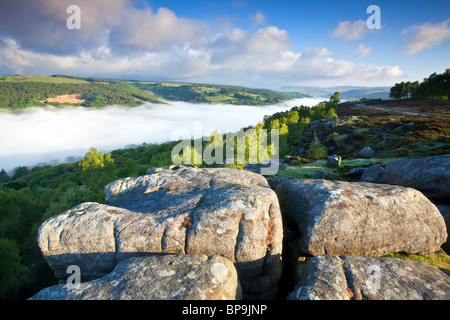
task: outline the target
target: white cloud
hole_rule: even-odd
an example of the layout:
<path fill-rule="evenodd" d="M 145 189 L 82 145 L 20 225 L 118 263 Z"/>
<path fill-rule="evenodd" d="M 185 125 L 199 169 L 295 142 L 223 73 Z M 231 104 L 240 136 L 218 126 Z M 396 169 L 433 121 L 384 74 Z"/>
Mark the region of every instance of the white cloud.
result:
<path fill-rule="evenodd" d="M 203 41 L 205 37 L 209 40 L 212 36 L 208 34 L 210 30 L 200 22 L 196 20 L 177 17 L 174 12 L 166 8 L 161 8 L 154 14 L 150 8 L 140 10 L 134 9 L 129 9 L 119 28 L 114 28 L 110 37 L 110 41 L 115 42 L 120 46 L 128 47 L 129 46 L 152 50 L 156 50 L 165 45 L 185 43 L 198 43 Z"/>
<path fill-rule="evenodd" d="M 199 121 L 202 125 L 202 131 L 205 136 L 210 135 L 214 128 L 224 133 L 237 130 L 250 125 L 254 125 L 263 120 L 264 115 L 269 115 L 276 112 L 288 110 L 295 105 L 314 105 L 323 100 L 307 98 L 290 101 L 280 105 L 258 106 L 246 106 L 223 104 L 216 104 L 213 109 L 209 104 L 196 104 L 178 101 L 167 105 L 147 103 L 138 107 L 130 108 L 115 106 L 109 106 L 99 109 L 94 109 L 79 107 L 69 107 L 61 109 L 52 107 L 40 108 L 28 108 L 22 112 L 18 113 L 0 110 L 0 135 L 9 139 L 0 139 L 0 169 L 10 170 L 19 165 L 33 165 L 39 162 L 49 162 L 56 158 L 61 160 L 69 156 L 82 156 L 92 147 L 96 147 L 105 152 L 124 147 L 129 144 L 144 143 L 159 143 L 170 141 L 173 132 L 177 129 L 185 129 L 193 135 L 194 124 Z"/>
<path fill-rule="evenodd" d="M 418 52 L 440 44 L 446 40 L 450 38 L 450 19 L 448 19 L 440 23 L 432 24 L 426 23 L 419 25 L 415 25 L 411 27 L 404 29 L 401 34 L 404 35 L 411 33 L 415 34 L 406 44 L 404 48 L 408 54 L 413 54 Z"/>
<path fill-rule="evenodd" d="M 358 20 L 353 22 L 349 21 L 340 22 L 336 28 L 330 33 L 333 37 L 337 37 L 342 38 L 349 41 L 354 40 L 359 40 L 363 38 L 368 30 L 366 25 L 366 21 Z"/>
<path fill-rule="evenodd" d="M 357 51 L 358 53 L 358 58 L 362 58 L 367 56 L 372 53 L 372 49 L 371 47 L 367 47 L 363 44 L 360 44 L 358 47 Z"/>
<path fill-rule="evenodd" d="M 62 73 L 83 76 L 168 80 L 233 84 L 239 85 L 273 87 L 287 82 L 317 80 L 327 81 L 335 79 L 363 82 L 378 81 L 389 81 L 404 74 L 397 66 L 366 66 L 343 60 L 334 60 L 333 53 L 324 47 L 315 48 L 300 52 L 295 51 L 288 32 L 276 26 L 264 26 L 252 31 L 234 27 L 228 20 L 211 25 L 204 21 L 180 17 L 169 9 L 161 8 L 155 12 L 147 7 L 139 9 L 133 7 L 130 0 L 120 0 L 113 7 L 94 5 L 92 1 L 79 0 L 82 15 L 90 15 L 82 23 L 81 35 L 76 32 L 48 34 L 49 28 L 35 27 L 34 36 L 53 36 L 38 46 L 19 30 L 22 22 L 7 26 L 7 30 L 16 30 L 15 34 L 8 38 L 2 37 L 5 22 L 0 19 L 0 72 L 6 74 L 16 73 L 25 74 L 51 74 Z M 361 31 L 361 21 L 341 22 L 333 34 L 350 40 L 362 37 L 366 29 L 365 22 Z M 62 5 L 71 2 L 67 0 L 35 0 L 44 7 L 36 7 L 30 0 L 31 7 L 39 11 L 39 16 L 48 18 L 41 23 L 50 25 L 51 18 Z M 360 45 L 358 53 L 361 57 L 370 53 L 370 48 Z M 54 23 L 63 23 L 65 31 L 65 9 Z M 66 50 L 66 43 L 76 43 L 76 49 Z M 255 15 L 255 21 L 262 23 L 264 15 Z M 70 35 L 71 39 L 60 38 L 64 35 Z M 61 42 L 62 48 L 56 47 Z"/>
<path fill-rule="evenodd" d="M 266 19 L 263 13 L 262 13 L 258 11 L 252 16 L 252 20 L 254 25 L 260 25 L 265 23 Z"/>
<path fill-rule="evenodd" d="M 271 26 L 259 29 L 256 33 L 250 36 L 246 42 L 245 46 L 248 52 L 252 53 L 263 54 L 271 54 L 283 50 L 288 49 L 291 45 L 287 31 L 278 28 L 274 26 Z"/>

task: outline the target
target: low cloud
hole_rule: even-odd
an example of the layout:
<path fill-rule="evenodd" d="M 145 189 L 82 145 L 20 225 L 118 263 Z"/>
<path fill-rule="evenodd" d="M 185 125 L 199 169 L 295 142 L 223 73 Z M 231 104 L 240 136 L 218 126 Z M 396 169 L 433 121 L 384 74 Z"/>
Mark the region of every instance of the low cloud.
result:
<path fill-rule="evenodd" d="M 28 108 L 19 112 L 0 111 L 0 135 L 9 139 L 0 139 L 0 167 L 9 170 L 21 165 L 33 165 L 39 162 L 49 162 L 55 159 L 62 160 L 69 156 L 83 156 L 92 145 L 106 152 L 132 144 L 153 143 L 159 143 L 170 141 L 173 132 L 177 129 L 184 129 L 194 134 L 194 126 L 196 122 L 201 124 L 204 135 L 210 135 L 212 131 L 216 129 L 223 133 L 240 129 L 261 122 L 264 116 L 289 109 L 300 104 L 311 106 L 315 105 L 323 99 L 308 98 L 291 100 L 279 105 L 261 106 L 252 106 L 195 104 L 184 102 L 173 102 L 169 105 L 147 103 L 138 107 L 109 106 L 97 109 L 92 109 L 80 107 L 68 107 L 60 109 L 52 107 L 41 108 Z"/>
<path fill-rule="evenodd" d="M 404 50 L 409 54 L 414 54 L 421 51 L 438 45 L 450 38 L 450 19 L 446 19 L 448 20 L 438 23 L 434 24 L 426 23 L 419 25 L 415 25 L 411 27 L 404 29 L 401 34 L 404 35 L 413 34 L 412 38 L 410 38 L 404 46 Z"/>
<path fill-rule="evenodd" d="M 348 41 L 356 40 L 360 40 L 364 37 L 368 30 L 367 28 L 366 21 L 358 20 L 353 22 L 349 21 L 340 22 L 336 28 L 330 34 L 334 37 L 342 38 Z"/>

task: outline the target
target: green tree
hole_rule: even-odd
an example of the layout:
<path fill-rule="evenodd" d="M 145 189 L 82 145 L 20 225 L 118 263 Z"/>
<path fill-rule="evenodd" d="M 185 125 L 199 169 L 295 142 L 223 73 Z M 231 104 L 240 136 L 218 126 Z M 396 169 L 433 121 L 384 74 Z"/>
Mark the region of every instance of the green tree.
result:
<path fill-rule="evenodd" d="M 21 167 L 16 167 L 13 171 L 12 181 L 13 180 L 15 180 L 28 174 L 30 171 L 28 167 L 20 166 Z"/>
<path fill-rule="evenodd" d="M 95 196 L 94 192 L 87 186 L 83 185 L 81 186 L 71 187 L 64 192 L 63 196 L 63 200 L 71 207 L 72 207 L 81 203 L 93 201 L 93 200 Z"/>
<path fill-rule="evenodd" d="M 0 183 L 7 182 L 11 181 L 11 178 L 3 168 L 0 172 Z"/>
<path fill-rule="evenodd" d="M 339 104 L 341 101 L 340 96 L 340 92 L 335 92 L 330 98 L 330 102 L 337 104 Z"/>
<path fill-rule="evenodd" d="M 23 284 L 26 280 L 29 274 L 29 269 L 25 266 L 21 264 L 21 259 L 19 250 L 15 242 L 11 240 L 7 239 L 0 239 L 0 299 L 4 299 L 8 298 L 8 295 L 14 295 L 16 292 Z"/>
<path fill-rule="evenodd" d="M 323 158 L 327 156 L 327 152 L 322 146 L 318 138 L 314 138 L 313 142 L 310 145 L 307 150 L 306 154 L 308 158 L 315 159 L 319 159 Z"/>
<path fill-rule="evenodd" d="M 79 163 L 83 170 L 85 170 L 103 168 L 108 165 L 114 163 L 114 159 L 112 159 L 111 153 L 108 153 L 105 157 L 102 151 L 98 151 L 95 147 L 91 147 L 89 151 L 82 159 Z"/>

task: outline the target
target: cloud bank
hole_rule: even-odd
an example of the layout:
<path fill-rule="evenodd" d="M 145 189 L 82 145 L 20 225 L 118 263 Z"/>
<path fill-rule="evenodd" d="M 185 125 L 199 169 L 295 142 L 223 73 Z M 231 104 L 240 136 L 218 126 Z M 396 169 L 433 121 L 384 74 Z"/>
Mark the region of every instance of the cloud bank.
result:
<path fill-rule="evenodd" d="M 106 152 L 132 144 L 153 143 L 160 143 L 171 141 L 172 133 L 178 129 L 184 129 L 194 135 L 194 124 L 201 123 L 203 135 L 210 135 L 212 131 L 216 129 L 223 133 L 240 129 L 261 122 L 264 116 L 289 109 L 302 104 L 312 106 L 324 99 L 305 98 L 307 99 L 295 99 L 278 105 L 262 106 L 252 106 L 195 104 L 184 102 L 173 102 L 169 105 L 147 103 L 137 107 L 109 106 L 98 109 L 92 109 L 80 107 L 68 107 L 59 109 L 49 106 L 45 108 L 28 108 L 20 112 L 0 111 L 0 136 L 8 138 L 0 139 L 0 168 L 10 170 L 19 165 L 33 165 L 39 162 L 49 162 L 55 159 L 63 160 L 69 156 L 83 156 L 90 147 L 97 147 Z"/>
<path fill-rule="evenodd" d="M 48 74 L 63 73 L 72 75 L 221 83 L 274 88 L 300 79 L 304 82 L 310 80 L 331 81 L 352 81 L 358 84 L 394 80 L 405 75 L 399 66 L 360 65 L 350 61 L 334 59 L 332 52 L 323 47 L 306 49 L 303 53 L 294 50 L 288 31 L 272 25 L 266 25 L 265 15 L 257 11 L 252 18 L 254 29 L 245 30 L 228 23 L 216 23 L 181 17 L 168 8 L 153 9 L 145 4 L 135 8 L 135 1 L 129 0 L 110 1 L 106 0 L 3 0 L 0 15 L 0 72 L 6 74 Z M 333 35 L 350 39 L 360 39 L 366 31 L 360 21 L 340 23 Z M 66 21 L 69 16 L 66 12 L 67 7 L 74 3 L 81 8 L 81 30 L 69 30 L 66 26 Z"/>

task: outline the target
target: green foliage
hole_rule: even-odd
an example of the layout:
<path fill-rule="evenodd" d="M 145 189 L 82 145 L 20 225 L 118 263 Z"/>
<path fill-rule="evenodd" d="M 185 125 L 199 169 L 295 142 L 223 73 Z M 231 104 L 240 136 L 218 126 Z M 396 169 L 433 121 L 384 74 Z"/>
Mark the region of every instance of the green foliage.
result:
<path fill-rule="evenodd" d="M 401 253 L 392 253 L 387 256 L 388 257 L 401 259 L 415 261 L 419 261 L 437 267 L 437 268 L 450 269 L 450 256 L 445 253 L 442 249 L 441 251 L 427 255 L 418 255 L 410 254 L 412 255 Z"/>
<path fill-rule="evenodd" d="M 88 186 L 82 185 L 80 186 L 75 186 L 71 187 L 65 191 L 63 195 L 63 199 L 68 205 L 68 206 L 72 207 L 81 203 L 85 202 L 89 202 L 93 200 L 95 195 L 93 191 Z"/>
<path fill-rule="evenodd" d="M 13 171 L 12 181 L 20 178 L 21 177 L 26 175 L 30 172 L 29 168 L 22 166 L 18 167 L 16 167 Z"/>
<path fill-rule="evenodd" d="M 438 99 L 447 100 L 450 95 L 450 69 L 446 69 L 444 73 L 440 74 L 432 73 L 429 77 L 424 79 L 420 84 L 419 81 L 411 82 L 410 81 L 406 82 L 396 83 L 390 90 L 390 97 L 393 99 L 399 99 L 411 97 L 412 99 L 419 100 Z"/>
<path fill-rule="evenodd" d="M 406 82 L 397 83 L 390 89 L 390 93 L 389 96 L 394 99 L 398 99 L 407 98 L 411 96 L 412 92 L 414 92 L 414 90 L 416 90 L 419 85 L 419 81 L 411 82 L 410 81 Z"/>
<path fill-rule="evenodd" d="M 264 128 L 269 130 L 272 129 L 280 129 L 280 157 L 282 157 L 297 150 L 303 144 L 311 138 L 308 129 L 310 121 L 325 119 L 332 117 L 337 117 L 337 107 L 340 100 L 340 93 L 336 91 L 329 101 L 322 102 L 312 107 L 303 106 L 295 107 L 288 111 L 275 113 L 274 115 L 264 117 Z M 311 156 L 321 157 L 326 156 L 326 152 L 322 147 L 318 146 L 314 142 L 313 146 L 316 153 Z M 310 152 L 314 152 L 312 148 Z"/>
<path fill-rule="evenodd" d="M 89 107 L 100 107 L 113 104 L 135 106 L 141 104 L 145 101 L 155 102 L 159 101 L 152 96 L 122 83 L 68 83 L 60 82 L 56 83 L 40 82 L 0 81 L 0 108 L 8 108 L 17 109 L 32 106 L 44 106 L 46 99 L 60 95 L 75 94 L 80 94 L 84 96 L 87 101 L 81 105 Z M 46 103 L 48 104 L 59 105 L 58 103 Z"/>
<path fill-rule="evenodd" d="M 311 144 L 309 146 L 306 152 L 307 157 L 313 159 L 321 159 L 327 156 L 327 151 L 325 150 L 324 149 L 320 142 L 318 138 L 315 138 Z"/>
<path fill-rule="evenodd" d="M 89 151 L 82 159 L 79 164 L 83 169 L 84 170 L 103 168 L 108 165 L 114 163 L 114 159 L 111 158 L 111 154 L 109 152 L 105 157 L 102 151 L 98 151 L 95 147 L 91 147 Z"/>
<path fill-rule="evenodd" d="M 21 259 L 19 250 L 15 242 L 11 240 L 5 239 L 0 239 L 0 299 L 5 299 L 9 295 L 14 294 L 19 288 L 19 284 L 26 280 L 29 273 L 29 269 L 21 263 Z"/>
<path fill-rule="evenodd" d="M 176 101 L 184 101 L 196 103 L 200 102 L 207 103 L 225 103 L 234 104 L 257 105 L 275 104 L 287 100 L 304 96 L 299 93 L 291 93 L 279 92 L 267 89 L 252 89 L 248 88 L 214 85 L 180 84 L 158 82 L 154 83 L 138 82 L 133 82 L 131 85 L 140 90 L 148 91 L 167 100 Z"/>
<path fill-rule="evenodd" d="M 11 178 L 3 168 L 0 172 L 0 183 L 8 182 L 11 181 Z"/>
<path fill-rule="evenodd" d="M 450 95 L 450 69 L 446 69 L 445 73 L 439 74 L 433 73 L 427 78 L 426 78 L 412 91 L 411 96 L 414 99 L 420 100 L 433 99 L 438 99 L 447 100 Z"/>

